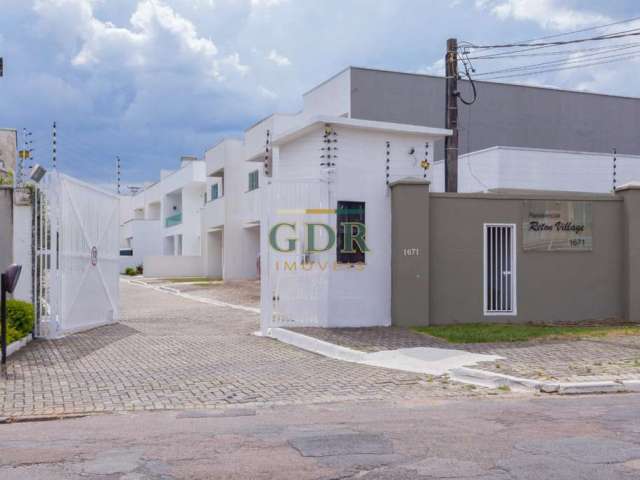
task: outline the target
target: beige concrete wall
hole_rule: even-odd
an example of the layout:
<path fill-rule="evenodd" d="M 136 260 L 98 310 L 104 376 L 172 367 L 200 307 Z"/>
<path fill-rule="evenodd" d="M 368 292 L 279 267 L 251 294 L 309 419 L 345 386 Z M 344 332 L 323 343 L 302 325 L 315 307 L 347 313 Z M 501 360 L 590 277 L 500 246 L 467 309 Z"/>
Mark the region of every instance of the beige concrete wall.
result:
<path fill-rule="evenodd" d="M 415 186 L 398 185 L 392 189 L 392 201 L 402 208 L 394 208 L 393 285 L 392 307 L 395 325 L 423 325 L 426 318 L 431 325 L 482 322 L 545 323 L 576 322 L 614 318 L 640 320 L 640 219 L 640 190 L 612 195 L 551 194 L 453 194 L 431 193 L 428 200 L 419 195 Z M 592 204 L 593 226 L 593 247 L 591 251 L 524 251 L 522 244 L 522 209 L 525 200 L 587 201 Z M 517 315 L 484 315 L 483 292 L 483 228 L 485 223 L 507 223 L 516 225 L 517 243 Z M 397 248 L 417 241 L 429 254 L 426 262 L 416 256 L 414 265 L 407 266 L 407 260 Z M 415 218 L 420 226 L 428 222 L 429 235 L 426 241 L 415 227 Z M 429 279 L 419 282 L 411 275 L 418 270 Z M 420 214 L 427 203 L 429 207 L 428 216 Z M 420 294 L 428 295 L 428 302 L 420 298 Z"/>
<path fill-rule="evenodd" d="M 624 225 L 621 199 L 577 196 L 548 197 L 547 200 L 587 200 L 593 203 L 593 250 L 586 252 L 542 252 L 524 251 L 522 247 L 522 207 L 524 198 L 495 195 L 470 196 L 455 196 L 444 194 L 433 194 L 431 200 L 430 240 L 431 244 L 431 324 L 477 322 L 577 322 L 590 319 L 600 319 L 624 316 L 623 299 Z M 483 224 L 494 223 L 515 223 L 517 234 L 517 316 L 485 316 L 483 312 Z"/>
<path fill-rule="evenodd" d="M 429 211 L 429 183 L 409 181 L 391 184 L 392 232 L 392 318 L 394 324 L 404 326 L 429 325 L 429 295 L 424 293 L 429 291 Z"/>
<path fill-rule="evenodd" d="M 624 307 L 627 318 L 632 321 L 640 322 L 640 185 L 622 187 L 618 190 L 618 194 L 624 199 L 624 208 L 623 213 L 625 221 L 624 239 L 625 243 L 624 274 L 625 281 L 624 302 Z"/>

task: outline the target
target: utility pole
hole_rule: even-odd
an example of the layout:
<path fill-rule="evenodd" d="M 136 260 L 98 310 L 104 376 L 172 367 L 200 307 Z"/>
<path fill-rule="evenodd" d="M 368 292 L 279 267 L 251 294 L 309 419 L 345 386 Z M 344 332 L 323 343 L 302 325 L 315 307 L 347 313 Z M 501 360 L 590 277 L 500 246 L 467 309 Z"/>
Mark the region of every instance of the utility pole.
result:
<path fill-rule="evenodd" d="M 446 76 L 446 97 L 445 128 L 452 130 L 452 135 L 445 138 L 445 192 L 458 192 L 458 90 L 457 86 L 458 74 L 458 48 L 457 39 L 452 38 L 447 40 L 447 51 L 445 56 Z"/>

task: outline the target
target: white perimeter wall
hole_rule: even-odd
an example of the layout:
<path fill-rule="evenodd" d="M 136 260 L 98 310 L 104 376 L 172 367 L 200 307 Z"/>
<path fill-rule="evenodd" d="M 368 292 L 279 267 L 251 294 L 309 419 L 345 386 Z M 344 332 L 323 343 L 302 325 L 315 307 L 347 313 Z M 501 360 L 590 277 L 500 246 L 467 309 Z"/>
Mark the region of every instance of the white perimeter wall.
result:
<path fill-rule="evenodd" d="M 464 155 L 459 158 L 459 192 L 474 192 L 500 188 L 549 190 L 606 193 L 612 191 L 613 181 L 613 155 L 609 154 L 509 147 L 495 147 Z M 633 181 L 640 181 L 640 156 L 617 155 L 617 186 Z M 432 170 L 432 191 L 444 191 L 444 162 L 438 162 Z"/>
<path fill-rule="evenodd" d="M 31 206 L 22 206 L 14 205 L 13 216 L 14 223 L 13 228 L 13 262 L 22 266 L 21 276 L 13 295 L 15 299 L 26 301 L 32 303 L 32 259 L 31 254 L 32 238 L 31 234 L 32 230 L 32 217 Z"/>

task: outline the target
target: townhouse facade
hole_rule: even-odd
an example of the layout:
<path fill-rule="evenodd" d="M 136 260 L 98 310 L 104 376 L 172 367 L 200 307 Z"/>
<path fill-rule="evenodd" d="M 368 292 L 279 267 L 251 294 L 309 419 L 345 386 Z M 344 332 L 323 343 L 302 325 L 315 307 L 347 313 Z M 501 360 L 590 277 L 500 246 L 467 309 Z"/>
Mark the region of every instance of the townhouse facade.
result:
<path fill-rule="evenodd" d="M 482 228 L 501 228 L 501 217 L 511 228 L 519 223 L 518 205 L 545 200 L 562 207 L 560 215 L 585 209 L 583 202 L 619 211 L 626 194 L 608 198 L 617 186 L 640 179 L 640 138 L 629 133 L 640 127 L 640 99 L 522 86 L 477 82 L 479 100 L 471 107 L 461 107 L 459 191 L 474 194 L 461 203 L 436 195 L 444 189 L 443 145 L 445 136 L 443 103 L 444 78 L 349 67 L 303 95 L 303 108 L 296 114 L 273 114 L 248 128 L 241 139 L 224 139 L 206 152 L 202 160 L 193 160 L 202 173 L 189 177 L 193 188 L 178 187 L 169 176 L 137 194 L 151 200 L 133 200 L 133 220 L 157 221 L 161 242 L 152 253 L 142 252 L 147 276 L 203 276 L 228 280 L 262 277 L 263 330 L 282 325 L 354 326 L 389 325 L 401 317 L 403 324 L 425 324 L 425 316 L 411 321 L 402 305 L 412 303 L 400 293 L 429 288 L 426 301 L 438 290 L 440 296 L 420 310 L 440 312 L 444 293 L 428 282 L 429 276 L 442 275 L 445 267 L 434 259 L 431 270 L 413 257 L 424 258 L 431 242 L 444 248 L 452 244 L 438 234 L 450 226 L 439 211 L 454 221 L 456 208 L 462 208 L 474 223 L 473 203 L 485 197 L 491 205 L 509 204 L 509 209 L 483 209 L 479 233 L 470 232 L 475 244 L 462 247 L 473 251 L 472 260 L 482 259 L 482 241 L 492 243 L 495 237 L 482 237 Z M 417 227 L 395 207 L 406 197 L 416 199 L 442 228 Z M 367 251 L 343 256 L 345 224 L 355 221 L 367 225 Z M 504 251 L 500 260 L 507 266 L 509 253 L 524 249 L 513 230 L 500 230 Z M 528 198 L 525 190 L 601 193 L 605 197 L 567 197 L 549 193 L 542 197 Z M 489 311 L 445 321 L 493 321 L 510 312 Z M 333 229 L 334 243 L 326 227 L 314 226 L 314 244 L 331 245 L 327 250 L 309 251 L 308 223 L 322 224 Z M 488 290 L 497 295 L 516 294 L 507 278 L 500 277 Z M 623 299 L 607 299 L 612 315 L 623 315 Z M 136 233 L 122 234 L 136 257 Z M 469 275 L 483 279 L 488 273 L 476 264 Z M 398 231 L 416 233 L 416 246 L 407 241 Z M 175 194 L 194 191 L 194 203 Z M 473 305 L 483 302 L 483 292 L 474 291 Z M 616 223 L 616 241 L 624 244 L 624 234 Z M 274 249 L 274 245 L 295 245 L 289 252 Z M 572 265 L 576 258 L 568 254 L 560 260 Z M 282 223 L 296 227 L 283 227 L 273 234 L 273 228 Z M 469 89 L 468 82 L 460 82 L 463 94 Z M 407 243 L 398 250 L 396 237 Z M 421 185 L 422 191 L 414 195 L 415 185 Z M 427 205 L 442 205 L 437 212 Z M 431 312 L 435 324 L 440 314 Z M 422 215 L 407 204 L 413 215 Z M 530 311 L 518 318 L 532 318 Z M 591 241 L 580 237 L 575 244 Z M 401 280 L 414 279 L 415 286 Z M 418 271 L 410 265 L 423 265 Z"/>
<path fill-rule="evenodd" d="M 167 275 L 181 262 L 175 262 L 174 258 L 184 258 L 186 262 L 196 263 L 201 254 L 200 210 L 203 204 L 206 184 L 205 163 L 195 157 L 185 156 L 180 159 L 180 169 L 173 171 L 162 171 L 160 180 L 145 187 L 134 195 L 121 196 L 120 258 L 121 268 L 134 267 L 143 264 L 154 275 Z"/>

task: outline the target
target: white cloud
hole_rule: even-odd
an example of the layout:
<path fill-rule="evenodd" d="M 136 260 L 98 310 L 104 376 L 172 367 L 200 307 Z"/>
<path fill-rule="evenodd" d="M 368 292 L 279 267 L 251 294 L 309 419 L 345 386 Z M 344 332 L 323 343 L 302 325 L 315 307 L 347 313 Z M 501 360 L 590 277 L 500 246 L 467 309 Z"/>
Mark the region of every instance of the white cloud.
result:
<path fill-rule="evenodd" d="M 258 92 L 264 97 L 268 99 L 274 99 L 278 97 L 278 95 L 274 92 L 263 86 L 258 86 Z"/>
<path fill-rule="evenodd" d="M 290 66 L 291 62 L 287 57 L 280 54 L 275 50 L 272 49 L 269 53 L 267 57 L 267 59 L 279 66 Z"/>
<path fill-rule="evenodd" d="M 488 10 L 501 20 L 533 21 L 545 29 L 560 30 L 566 30 L 606 23 L 611 20 L 606 16 L 588 11 L 578 10 L 558 5 L 555 0 L 476 0 L 476 7 Z"/>
<path fill-rule="evenodd" d="M 287 0 L 250 0 L 250 3 L 252 7 L 273 7 L 287 2 Z"/>
<path fill-rule="evenodd" d="M 250 67 L 241 63 L 238 53 L 234 52 L 222 58 L 218 56 L 219 51 L 212 39 L 199 36 L 193 23 L 179 14 L 171 7 L 159 0 L 143 0 L 139 2 L 129 20 L 129 26 L 123 27 L 94 17 L 91 0 L 38 0 L 34 7 L 42 22 L 58 30 L 54 32 L 60 36 L 71 34 L 80 42 L 80 47 L 71 60 L 72 65 L 93 70 L 105 69 L 110 71 L 128 69 L 131 73 L 147 71 L 173 71 L 200 75 L 209 79 L 221 80 L 231 73 L 245 75 Z M 67 29 L 69 22 L 61 20 L 68 14 L 74 15 L 74 28 L 70 33 Z"/>
<path fill-rule="evenodd" d="M 434 62 L 430 65 L 419 68 L 416 72 L 420 74 L 435 75 L 443 76 L 445 73 L 445 63 L 444 58 L 440 58 Z"/>

